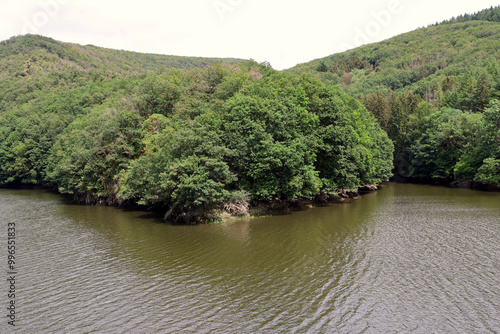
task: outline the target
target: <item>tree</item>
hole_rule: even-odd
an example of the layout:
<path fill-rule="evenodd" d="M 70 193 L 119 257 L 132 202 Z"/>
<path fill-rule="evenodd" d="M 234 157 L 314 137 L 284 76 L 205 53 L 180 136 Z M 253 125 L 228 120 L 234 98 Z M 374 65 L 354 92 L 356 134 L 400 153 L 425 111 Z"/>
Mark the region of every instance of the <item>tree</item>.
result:
<path fill-rule="evenodd" d="M 436 81 L 433 86 L 434 87 L 427 89 L 425 97 L 425 101 L 431 104 L 435 107 L 438 107 L 441 100 L 442 94 L 442 90 L 440 87 L 439 83 Z"/>
<path fill-rule="evenodd" d="M 478 80 L 477 78 L 478 83 L 475 95 L 474 111 L 483 112 L 487 106 L 489 102 L 490 88 L 491 84 L 488 72 L 484 71 L 478 74 Z"/>
<path fill-rule="evenodd" d="M 375 93 L 364 95 L 363 102 L 367 109 L 376 117 L 378 122 L 383 129 L 387 130 L 388 125 L 391 114 L 391 101 L 381 92 Z"/>
<path fill-rule="evenodd" d="M 321 61 L 316 70 L 319 72 L 328 72 L 329 70 L 327 66 L 324 61 Z"/>
<path fill-rule="evenodd" d="M 394 160 L 397 168 L 400 169 L 406 164 L 404 157 L 404 149 L 409 146 L 408 139 L 411 132 L 410 125 L 410 116 L 416 114 L 420 99 L 420 98 L 409 91 L 407 92 L 397 95 L 392 105 L 391 115 L 388 126 L 388 133 L 389 137 L 394 143 Z"/>
<path fill-rule="evenodd" d="M 98 108 L 89 114 L 76 120 L 61 134 L 51 150 L 50 161 L 47 167 L 47 175 L 49 180 L 59 186 L 59 190 L 63 193 L 98 195 L 110 195 L 119 193 L 118 174 L 127 168 L 129 162 L 141 152 L 140 132 L 138 126 L 140 119 L 136 113 L 132 111 L 111 109 L 104 109 Z"/>

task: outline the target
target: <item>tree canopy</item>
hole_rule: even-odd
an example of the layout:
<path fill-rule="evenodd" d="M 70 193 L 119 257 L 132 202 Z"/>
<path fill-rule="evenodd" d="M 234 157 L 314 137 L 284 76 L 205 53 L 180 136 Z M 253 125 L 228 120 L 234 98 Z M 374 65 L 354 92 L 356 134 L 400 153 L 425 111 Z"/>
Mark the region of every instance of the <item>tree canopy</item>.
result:
<path fill-rule="evenodd" d="M 337 87 L 326 85 L 311 77 L 278 72 L 267 66 L 249 61 L 244 63 L 213 64 L 202 68 L 184 69 L 165 69 L 116 77 L 104 71 L 89 72 L 81 68 L 53 67 L 46 80 L 36 71 L 28 70 L 26 74 L 11 78 L 12 84 L 2 86 L 3 108 L 0 117 L 0 183 L 52 183 L 62 191 L 90 201 L 97 198 L 161 207 L 170 213 L 204 209 L 222 203 L 312 198 L 321 193 L 335 193 L 344 189 L 354 190 L 367 183 L 377 183 L 391 176 L 393 144 L 366 108 Z M 67 59 L 80 59 L 78 53 L 71 55 L 66 47 L 48 40 L 45 47 Z M 28 37 L 21 45 L 28 43 L 34 38 Z M 12 41 L 2 47 L 12 48 Z M 196 217 L 185 222 L 201 221 Z M 40 46 L 40 40 L 35 38 L 36 45 Z"/>

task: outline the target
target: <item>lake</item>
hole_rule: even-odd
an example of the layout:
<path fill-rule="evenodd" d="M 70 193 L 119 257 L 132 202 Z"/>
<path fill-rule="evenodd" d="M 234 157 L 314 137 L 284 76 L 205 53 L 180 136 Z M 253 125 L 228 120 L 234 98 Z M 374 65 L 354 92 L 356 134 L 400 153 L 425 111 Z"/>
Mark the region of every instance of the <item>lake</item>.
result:
<path fill-rule="evenodd" d="M 72 205 L 62 196 L 45 191 L 0 189 L 1 236 L 4 252 L 3 269 L 7 277 L 7 223 L 15 224 L 16 242 L 16 333 L 500 333 L 500 194 L 434 186 L 387 183 L 379 191 L 363 195 L 360 199 L 283 215 L 242 220 L 227 223 L 193 226 L 175 226 L 163 222 L 160 216 L 147 212 L 129 211 L 108 207 L 91 207 Z M 7 324 L 8 282 L 4 278 L 0 300 L 4 310 L 0 332 L 8 333 L 13 327 Z"/>

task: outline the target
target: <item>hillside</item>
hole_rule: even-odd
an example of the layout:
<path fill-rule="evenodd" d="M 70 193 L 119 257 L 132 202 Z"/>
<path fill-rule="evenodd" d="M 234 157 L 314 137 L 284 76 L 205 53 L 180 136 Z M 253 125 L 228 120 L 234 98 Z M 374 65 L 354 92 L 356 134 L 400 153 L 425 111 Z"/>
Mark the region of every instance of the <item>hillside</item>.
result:
<path fill-rule="evenodd" d="M 308 63 L 298 65 L 288 71 L 300 74 L 309 73 L 319 78 L 324 82 L 342 85 L 345 91 L 353 95 L 373 93 L 381 91 L 402 91 L 409 90 L 424 97 L 426 93 L 437 82 L 441 83 L 446 77 L 457 77 L 465 73 L 471 68 L 482 68 L 487 69 L 498 64 L 500 57 L 500 23 L 496 22 L 476 21 L 469 21 L 462 23 L 446 24 L 424 28 L 394 37 L 384 41 L 363 46 L 348 51 L 312 61 Z"/>
<path fill-rule="evenodd" d="M 51 38 L 35 35 L 25 35 L 11 38 L 5 41 L 0 42 L 0 74 L 5 75 L 23 76 L 28 73 L 32 74 L 38 72 L 46 74 L 51 70 L 63 67 L 70 67 L 87 71 L 97 70 L 104 71 L 118 75 L 124 75 L 128 73 L 140 73 L 146 71 L 155 71 L 165 68 L 190 69 L 197 67 L 202 68 L 214 63 L 220 63 L 224 62 L 239 63 L 243 61 L 242 59 L 189 57 L 152 54 L 110 49 L 89 45 L 82 45 L 57 41 Z M 28 69 L 22 65 L 31 65 Z"/>
<path fill-rule="evenodd" d="M 159 71 L 167 69 L 182 69 L 203 68 L 211 64 L 220 63 L 240 63 L 244 61 L 240 59 L 220 58 L 185 57 L 141 53 L 109 49 L 88 45 L 84 46 L 76 44 L 60 42 L 50 38 L 36 35 L 15 36 L 8 40 L 0 42 L 0 80 L 2 84 L 0 88 L 0 110 L 4 110 L 10 102 L 16 101 L 20 98 L 25 102 L 36 97 L 43 92 L 70 89 L 80 85 L 84 85 L 91 81 L 134 75 L 150 71 Z"/>
<path fill-rule="evenodd" d="M 326 83 L 339 85 L 349 94 L 358 98 L 373 114 L 395 144 L 394 161 L 395 173 L 405 177 L 421 179 L 433 182 L 456 179 L 467 179 L 485 183 L 500 184 L 500 114 L 498 99 L 500 94 L 500 7 L 494 7 L 471 15 L 467 14 L 382 41 L 296 66 L 288 71 L 299 74 L 309 74 Z"/>

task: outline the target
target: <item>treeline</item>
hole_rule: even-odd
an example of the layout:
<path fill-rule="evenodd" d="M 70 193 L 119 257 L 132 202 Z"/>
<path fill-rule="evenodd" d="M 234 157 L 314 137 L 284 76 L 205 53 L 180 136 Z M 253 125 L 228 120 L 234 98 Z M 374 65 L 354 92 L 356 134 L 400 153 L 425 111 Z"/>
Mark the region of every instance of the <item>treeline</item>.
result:
<path fill-rule="evenodd" d="M 447 77 L 442 84 L 436 83 L 434 90 L 424 98 L 411 92 L 385 94 L 381 92 L 364 95 L 362 99 L 367 108 L 374 114 L 395 145 L 394 157 L 396 174 L 406 177 L 429 179 L 466 179 L 500 186 L 500 104 L 498 100 L 498 91 L 490 92 L 486 72 L 475 72 L 471 71 L 460 78 L 458 82 Z"/>
<path fill-rule="evenodd" d="M 406 100 L 402 102 L 407 105 L 412 114 L 415 113 L 416 107 L 412 107 L 422 102 L 426 102 L 436 109 L 445 107 L 476 112 L 483 112 L 491 100 L 500 99 L 500 62 L 491 62 L 487 67 L 481 68 L 469 67 L 462 76 L 446 76 L 440 81 L 436 81 L 428 86 L 425 90 L 398 92 L 390 90 L 386 90 L 375 93 L 370 93 L 358 96 L 376 117 L 384 129 L 389 130 L 389 123 L 392 116 L 394 103 L 400 96 L 405 96 Z"/>
<path fill-rule="evenodd" d="M 486 68 L 500 59 L 500 24 L 498 20 L 485 20 L 498 16 L 500 10 L 498 6 L 469 16 L 476 19 L 422 28 L 376 43 L 366 45 L 350 50 L 306 63 L 298 65 L 288 70 L 299 74 L 308 73 L 318 78 L 323 82 L 341 85 L 346 92 L 351 95 L 374 93 L 385 90 L 400 91 L 410 90 L 422 96 L 437 81 L 442 82 L 445 77 L 452 77 L 456 78 L 467 72 L 471 68 Z"/>
<path fill-rule="evenodd" d="M 408 129 L 413 132 L 406 137 L 409 142 L 405 154 L 409 162 L 408 171 L 410 175 L 420 177 L 465 179 L 472 180 L 487 184 L 500 185 L 500 103 L 496 100 L 482 113 L 476 113 L 447 108 L 443 108 L 427 117 L 420 124 L 410 123 Z"/>
<path fill-rule="evenodd" d="M 500 6 L 494 6 L 496 7 L 491 6 L 489 9 L 485 9 L 481 11 L 471 14 L 465 14 L 454 17 L 448 20 L 445 20 L 439 23 L 435 23 L 434 25 L 452 24 L 476 20 L 477 21 L 485 21 L 500 22 Z"/>
<path fill-rule="evenodd" d="M 500 23 L 477 21 L 470 22 L 438 26 L 421 29 L 389 39 L 389 40 L 360 47 L 343 53 L 299 65 L 289 70 L 299 74 L 308 73 L 327 83 L 340 85 L 349 94 L 355 96 L 361 94 L 375 93 L 389 90 L 399 92 L 409 90 L 422 96 L 434 85 L 436 81 L 441 83 L 446 77 L 451 77 L 456 80 L 471 69 L 487 69 L 494 82 L 499 81 L 488 68 L 496 66 L 500 57 Z"/>
<path fill-rule="evenodd" d="M 358 101 L 349 97 L 337 87 L 326 85 L 310 77 L 281 73 L 253 62 L 241 64 L 212 65 L 203 69 L 173 70 L 141 74 L 131 77 L 111 78 L 103 74 L 95 79 L 82 73 L 81 84 L 70 88 L 53 86 L 48 90 L 19 91 L 13 95 L 4 89 L 0 94 L 16 98 L 5 103 L 0 116 L 0 183 L 54 183 L 62 193 L 70 193 L 81 201 L 89 203 L 128 203 L 159 207 L 166 211 L 168 219 L 189 223 L 214 219 L 214 212 L 226 211 L 232 214 L 245 214 L 251 201 L 285 200 L 314 197 L 320 194 L 334 194 L 341 190 L 352 190 L 369 183 L 377 183 L 391 176 L 393 145 L 369 111 Z"/>
<path fill-rule="evenodd" d="M 92 45 L 82 45 L 57 41 L 51 38 L 38 35 L 29 35 L 15 36 L 0 43 L 0 67 L 3 73 L 7 69 L 2 67 L 7 64 L 17 65 L 10 69 L 16 74 L 23 75 L 18 71 L 24 69 L 19 67 L 26 61 L 36 64 L 34 71 L 45 71 L 49 68 L 65 68 L 69 67 L 90 70 L 106 70 L 106 72 L 124 75 L 128 73 L 138 73 L 157 70 L 164 68 L 190 69 L 204 67 L 214 63 L 222 63 L 226 62 L 241 63 L 243 59 L 224 58 L 189 57 L 141 53 L 128 51 L 109 49 Z"/>

